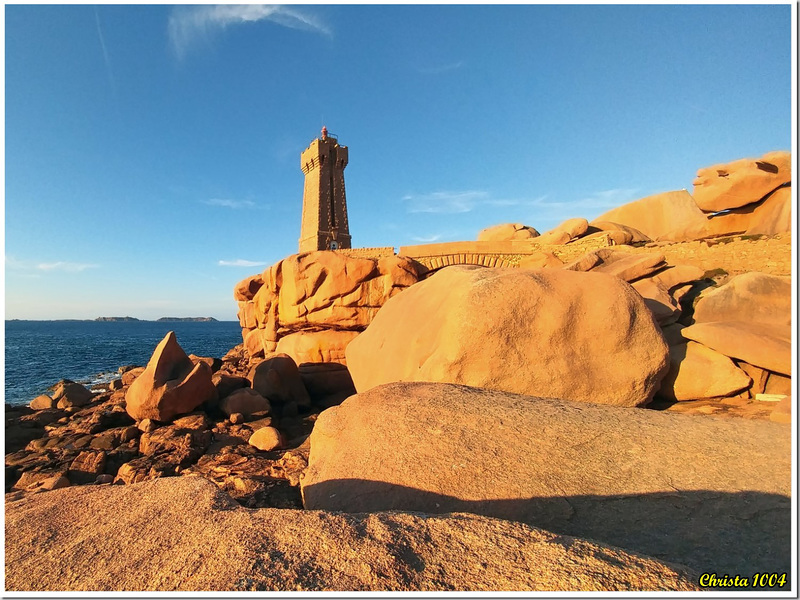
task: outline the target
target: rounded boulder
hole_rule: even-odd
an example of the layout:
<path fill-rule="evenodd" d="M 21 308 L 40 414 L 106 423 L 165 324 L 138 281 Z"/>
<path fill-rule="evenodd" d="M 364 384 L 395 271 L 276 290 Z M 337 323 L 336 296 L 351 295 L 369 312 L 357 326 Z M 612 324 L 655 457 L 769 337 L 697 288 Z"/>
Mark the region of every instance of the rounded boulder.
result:
<path fill-rule="evenodd" d="M 552 269 L 532 270 L 506 270 L 454 265 L 443 270 L 388 301 L 364 333 L 351 342 L 347 350 L 347 364 L 358 392 L 393 381 L 420 381 L 452 383 L 531 395 L 622 406 L 642 406 L 651 400 L 669 366 L 667 346 L 645 302 L 629 284 L 611 275 Z"/>

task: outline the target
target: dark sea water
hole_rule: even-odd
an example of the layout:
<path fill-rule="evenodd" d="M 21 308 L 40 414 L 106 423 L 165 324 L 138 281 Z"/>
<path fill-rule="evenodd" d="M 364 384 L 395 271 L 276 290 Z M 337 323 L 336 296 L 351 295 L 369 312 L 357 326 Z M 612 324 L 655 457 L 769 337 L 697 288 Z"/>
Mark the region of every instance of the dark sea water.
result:
<path fill-rule="evenodd" d="M 175 331 L 178 342 L 187 354 L 220 358 L 229 350 L 241 342 L 241 330 L 238 322 L 149 322 L 39 321 L 5 321 L 5 402 L 12 404 L 26 404 L 61 379 L 69 379 L 88 385 L 105 382 L 118 377 L 117 370 L 120 366 L 132 364 L 145 366 L 156 346 L 169 331 Z"/>

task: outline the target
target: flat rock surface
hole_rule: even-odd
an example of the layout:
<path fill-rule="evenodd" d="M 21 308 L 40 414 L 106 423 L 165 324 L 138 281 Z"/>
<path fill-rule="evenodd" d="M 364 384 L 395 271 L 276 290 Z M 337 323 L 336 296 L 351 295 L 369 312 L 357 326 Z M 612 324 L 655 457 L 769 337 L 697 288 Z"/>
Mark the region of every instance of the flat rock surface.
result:
<path fill-rule="evenodd" d="M 539 398 L 446 384 L 394 383 L 349 398 L 339 406 L 322 412 L 312 433 L 309 466 L 301 483 L 305 508 L 356 512 L 390 510 L 433 512 L 471 512 L 519 521 L 560 533 L 598 540 L 703 571 L 736 572 L 788 570 L 790 561 L 791 428 L 781 424 L 749 420 L 717 419 Z"/>
<path fill-rule="evenodd" d="M 554 534 L 518 523 L 466 514 L 440 515 L 389 513 L 350 515 L 312 511 L 242 508 L 207 480 L 189 476 L 156 480 L 128 486 L 91 486 L 56 490 L 6 504 L 6 591 L 155 591 L 450 590 L 694 590 L 697 575 L 685 569 L 594 542 Z"/>

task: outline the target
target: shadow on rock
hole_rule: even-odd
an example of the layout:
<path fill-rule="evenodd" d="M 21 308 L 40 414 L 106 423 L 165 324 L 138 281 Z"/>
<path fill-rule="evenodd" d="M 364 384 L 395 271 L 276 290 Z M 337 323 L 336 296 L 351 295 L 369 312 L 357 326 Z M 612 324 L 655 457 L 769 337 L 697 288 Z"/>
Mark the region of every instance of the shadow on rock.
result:
<path fill-rule="evenodd" d="M 520 522 L 561 534 L 591 539 L 648 555 L 663 561 L 683 564 L 701 573 L 709 572 L 719 575 L 751 577 L 755 573 L 786 573 L 789 586 L 791 559 L 791 499 L 783 495 L 746 491 L 731 493 L 712 491 L 682 491 L 611 496 L 577 495 L 563 497 L 469 501 L 446 495 L 383 482 L 355 479 L 338 479 L 307 485 L 303 491 L 305 508 L 356 512 L 397 510 L 439 514 L 455 512 L 465 512 Z"/>

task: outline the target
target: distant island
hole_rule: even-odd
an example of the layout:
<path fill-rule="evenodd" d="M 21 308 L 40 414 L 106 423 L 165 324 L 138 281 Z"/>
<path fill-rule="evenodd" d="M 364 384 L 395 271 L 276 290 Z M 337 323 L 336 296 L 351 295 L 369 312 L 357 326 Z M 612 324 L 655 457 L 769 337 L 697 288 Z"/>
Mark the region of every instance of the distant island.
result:
<path fill-rule="evenodd" d="M 137 322 L 141 320 L 139 319 L 128 316 L 123 317 L 99 317 L 95 319 L 95 321 L 104 322 Z"/>
<path fill-rule="evenodd" d="M 159 322 L 218 322 L 216 318 L 210 317 L 163 317 L 156 320 Z"/>
<path fill-rule="evenodd" d="M 218 320 L 212 317 L 163 317 L 156 320 L 156 322 L 218 322 Z M 99 317 L 93 320 L 95 321 L 100 322 L 142 322 L 142 319 L 126 316 L 124 317 Z"/>

